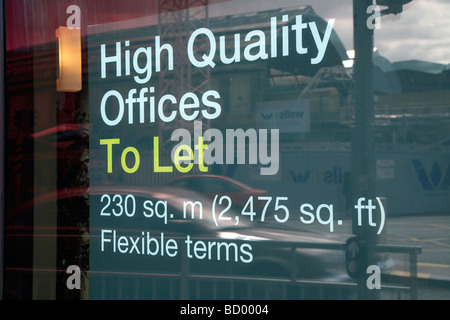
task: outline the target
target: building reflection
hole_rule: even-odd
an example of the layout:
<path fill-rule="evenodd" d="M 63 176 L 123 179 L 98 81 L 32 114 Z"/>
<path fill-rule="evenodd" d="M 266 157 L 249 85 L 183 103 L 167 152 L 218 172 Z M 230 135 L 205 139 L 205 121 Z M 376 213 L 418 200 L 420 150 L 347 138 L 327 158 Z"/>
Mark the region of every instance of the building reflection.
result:
<path fill-rule="evenodd" d="M 280 196 L 289 198 L 289 207 L 295 210 L 304 203 L 333 205 L 336 217 L 347 219 L 352 209 L 348 195 L 351 191 L 351 143 L 355 121 L 354 98 L 354 75 L 347 50 L 335 30 L 320 64 L 310 64 L 317 52 L 313 50 L 303 55 L 295 54 L 295 46 L 290 46 L 292 52 L 285 57 L 280 50 L 277 58 L 255 62 L 245 61 L 228 65 L 220 64 L 207 72 L 189 69 L 189 62 L 182 58 L 184 51 L 177 52 L 177 69 L 172 72 L 162 72 L 154 78 L 159 97 L 167 92 L 205 91 L 212 87 L 220 91 L 221 115 L 219 119 L 203 122 L 204 129 L 215 128 L 223 132 L 228 129 L 275 128 L 280 130 L 279 169 L 275 175 L 261 176 L 259 164 L 216 164 L 209 167 L 208 174 L 224 176 L 261 190 L 272 196 Z M 106 168 L 103 149 L 88 143 L 88 134 L 96 133 L 95 121 L 89 118 L 89 89 L 79 93 L 55 94 L 54 82 L 57 59 L 56 42 L 36 45 L 32 48 L 15 49 L 7 52 L 7 84 L 6 118 L 9 123 L 7 134 L 7 160 L 6 185 L 10 185 L 7 210 L 11 210 L 25 201 L 50 191 L 86 186 L 90 183 L 101 185 L 115 184 L 144 187 L 165 185 L 182 174 L 176 172 L 162 175 L 154 172 L 151 162 L 141 164 L 140 175 L 123 175 L 116 181 L 101 170 Z M 450 169 L 449 157 L 450 145 L 449 107 L 450 95 L 450 73 L 446 65 L 428 61 L 415 60 L 391 62 L 376 50 L 373 54 L 374 116 L 377 196 L 387 199 L 387 216 L 448 212 L 449 207 Z M 296 16 L 302 15 L 304 23 L 315 22 L 322 38 L 326 32 L 327 22 L 315 13 L 313 6 L 299 7 L 208 18 L 208 26 L 217 38 L 224 36 L 228 45 L 226 54 L 233 55 L 233 34 L 260 29 L 268 39 L 273 35 L 269 18 L 287 16 L 286 20 L 278 19 L 280 38 L 283 26 L 294 24 Z M 166 42 L 187 41 L 177 37 L 185 21 L 173 22 L 167 13 L 167 21 L 151 19 L 152 25 L 136 26 L 146 20 L 139 19 L 115 24 L 113 33 L 93 27 L 92 35 L 109 44 L 126 39 L 132 43 L 130 51 L 151 41 L 157 35 L 164 35 Z M 179 120 L 170 125 L 148 124 L 144 130 L 132 135 L 138 149 L 143 150 L 142 158 L 151 158 L 153 154 L 151 141 L 153 136 L 161 136 L 161 161 L 169 164 L 173 145 L 169 135 L 178 127 L 194 131 L 192 124 Z M 89 88 L 89 75 L 98 72 L 88 58 L 98 55 L 98 47 L 89 47 L 86 35 L 83 41 L 83 88 Z M 314 35 L 305 32 L 303 47 L 314 48 Z M 127 127 L 116 129 L 118 135 L 127 136 Z M 88 176 L 87 160 L 94 169 Z M 26 267 L 33 267 L 32 259 L 26 262 Z M 64 268 L 59 260 L 55 268 Z M 289 40 L 296 36 L 291 29 Z M 85 214 L 78 217 L 87 223 Z M 37 221 L 27 221 L 30 227 Z M 63 225 L 56 219 L 51 223 Z M 128 84 L 124 83 L 123 88 L 128 91 Z M 193 169 L 192 174 L 202 173 Z"/>

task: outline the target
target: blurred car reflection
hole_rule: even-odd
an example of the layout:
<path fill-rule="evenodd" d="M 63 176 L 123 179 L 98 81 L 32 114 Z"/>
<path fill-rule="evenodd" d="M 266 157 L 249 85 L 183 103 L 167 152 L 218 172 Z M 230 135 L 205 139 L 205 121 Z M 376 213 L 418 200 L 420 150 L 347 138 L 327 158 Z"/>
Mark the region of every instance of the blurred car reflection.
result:
<path fill-rule="evenodd" d="M 254 204 L 258 207 L 262 206 L 262 202 L 258 201 L 258 197 L 268 195 L 266 190 L 252 188 L 240 182 L 225 176 L 213 175 L 190 175 L 188 176 L 183 176 L 170 181 L 166 185 L 184 189 L 192 190 L 202 194 L 209 198 L 213 199 L 216 195 L 219 197 L 226 196 L 230 196 L 234 208 L 241 209 L 245 207 L 250 197 L 254 197 Z"/>
<path fill-rule="evenodd" d="M 331 250 L 309 248 L 291 249 L 291 245 L 298 242 L 316 244 L 343 242 L 331 234 L 319 234 L 305 230 L 290 230 L 280 225 L 265 223 L 250 223 L 243 218 L 238 211 L 230 210 L 219 221 L 218 212 L 214 212 L 212 201 L 198 193 L 171 187 L 125 187 L 103 186 L 97 187 L 61 190 L 56 194 L 41 196 L 25 206 L 23 210 L 9 217 L 7 236 L 15 248 L 7 252 L 11 255 L 18 255 L 20 259 L 9 259 L 9 261 L 27 260 L 26 267 L 33 268 L 32 259 L 33 239 L 26 234 L 34 232 L 29 228 L 24 232 L 21 228 L 23 221 L 32 220 L 32 209 L 40 214 L 58 217 L 58 226 L 48 226 L 45 236 L 52 235 L 51 228 L 57 228 L 57 245 L 59 249 L 57 268 L 63 270 L 70 264 L 76 264 L 101 274 L 119 272 L 124 274 L 159 273 L 180 273 L 183 265 L 181 254 L 172 258 L 160 255 L 139 254 L 137 245 L 134 254 L 113 252 L 113 231 L 122 236 L 136 239 L 140 237 L 144 240 L 147 233 L 159 241 L 170 239 L 176 240 L 180 249 L 190 240 L 189 273 L 200 275 L 263 276 L 274 278 L 295 279 L 324 279 L 336 274 L 344 274 L 342 252 Z M 89 247 L 82 245 L 83 238 L 73 236 L 89 229 Z M 219 243 L 234 243 L 235 247 L 224 246 L 226 252 L 218 253 Z M 102 230 L 112 230 L 104 234 L 110 236 L 109 240 L 102 240 Z M 8 265 L 7 269 L 23 268 L 23 265 Z M 198 203 L 199 207 L 187 209 L 187 204 Z M 95 276 L 91 274 L 90 287 L 95 288 L 94 280 Z M 28 258 L 19 256 L 27 252 L 32 255 Z M 119 217 L 119 203 L 124 214 Z M 195 254 L 193 250 L 196 243 L 200 243 Z M 87 223 L 89 209 L 91 214 L 88 228 Z M 48 204 L 53 201 L 57 201 L 57 206 Z M 36 208 L 44 205 L 45 211 Z M 145 216 L 142 207 L 148 209 Z M 124 201 L 126 196 L 133 201 Z M 67 277 L 63 274 L 61 282 Z"/>

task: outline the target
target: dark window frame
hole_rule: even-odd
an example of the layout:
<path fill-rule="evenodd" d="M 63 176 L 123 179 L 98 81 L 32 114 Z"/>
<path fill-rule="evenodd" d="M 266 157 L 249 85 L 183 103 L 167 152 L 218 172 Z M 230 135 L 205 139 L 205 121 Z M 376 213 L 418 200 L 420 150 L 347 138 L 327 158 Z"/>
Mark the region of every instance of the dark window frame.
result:
<path fill-rule="evenodd" d="M 5 34 L 5 30 L 4 23 L 5 25 L 4 8 L 4 1 L 0 0 L 0 15 L 1 19 L 0 28 L 1 39 L 0 44 L 0 67 L 1 65 L 0 74 L 0 110 L 1 114 L 0 119 L 0 163 L 1 161 L 0 170 L 0 238 L 0 300 L 4 299 L 3 298 L 3 254 L 4 232 L 4 226 L 3 222 L 4 214 L 4 177 L 3 175 L 5 162 L 4 155 L 4 138 L 5 134 L 4 129 L 4 78 L 5 69 L 4 66 Z"/>

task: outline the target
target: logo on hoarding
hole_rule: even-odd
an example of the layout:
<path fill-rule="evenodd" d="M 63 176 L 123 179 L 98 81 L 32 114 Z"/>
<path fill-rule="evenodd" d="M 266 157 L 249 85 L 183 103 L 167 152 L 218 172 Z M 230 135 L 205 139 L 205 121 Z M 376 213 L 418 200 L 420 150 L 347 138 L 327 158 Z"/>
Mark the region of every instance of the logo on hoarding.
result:
<path fill-rule="evenodd" d="M 295 184 L 296 183 L 305 183 L 307 182 L 310 175 L 311 171 L 308 171 L 304 172 L 298 171 L 297 173 L 291 170 L 290 173 L 289 171 L 291 177 Z"/>
<path fill-rule="evenodd" d="M 418 178 L 424 190 L 432 191 L 435 190 L 448 190 L 450 186 L 450 163 L 446 169 L 444 173 L 442 169 L 436 161 L 434 161 L 430 169 L 427 171 L 423 164 L 421 160 L 415 159 L 411 161 L 412 163 Z"/>
<path fill-rule="evenodd" d="M 296 100 L 274 101 L 259 103 L 257 108 L 261 112 L 257 112 L 256 121 L 258 128 L 280 129 L 280 132 L 310 132 L 310 109 L 309 102 L 306 100 L 298 99 Z"/>

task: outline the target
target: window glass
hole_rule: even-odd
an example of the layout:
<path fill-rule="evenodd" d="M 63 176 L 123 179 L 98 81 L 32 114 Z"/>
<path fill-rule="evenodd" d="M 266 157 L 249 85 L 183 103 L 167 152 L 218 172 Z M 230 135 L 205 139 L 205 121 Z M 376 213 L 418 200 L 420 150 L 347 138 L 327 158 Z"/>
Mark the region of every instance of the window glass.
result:
<path fill-rule="evenodd" d="M 450 93 L 448 3 L 440 0 L 274 1 L 200 0 L 195 1 L 97 0 L 53 1 L 49 0 L 4 0 L 4 78 L 2 90 L 4 122 L 4 171 L 0 172 L 4 189 L 2 249 L 3 299 L 250 299 L 450 299 L 449 217 L 450 199 Z"/>

